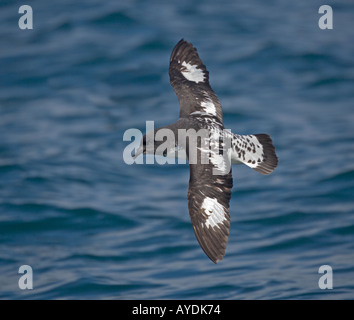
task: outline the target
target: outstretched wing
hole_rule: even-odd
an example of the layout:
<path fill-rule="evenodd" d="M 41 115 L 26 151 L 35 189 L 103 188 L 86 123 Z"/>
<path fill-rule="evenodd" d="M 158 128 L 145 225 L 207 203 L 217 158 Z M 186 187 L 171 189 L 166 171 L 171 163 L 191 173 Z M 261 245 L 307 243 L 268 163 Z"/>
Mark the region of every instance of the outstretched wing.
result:
<path fill-rule="evenodd" d="M 177 44 L 173 50 L 170 59 L 169 73 L 170 77 L 170 82 L 178 98 L 180 105 L 180 118 L 186 117 L 195 112 L 205 113 L 217 118 L 222 124 L 222 110 L 221 105 L 216 95 L 210 86 L 209 81 L 209 73 L 199 57 L 197 51 L 192 44 L 182 39 Z"/>
<path fill-rule="evenodd" d="M 213 170 L 216 166 L 212 164 L 190 164 L 190 178 L 188 194 L 188 201 L 189 211 L 194 231 L 197 239 L 200 245 L 208 257 L 215 263 L 222 259 L 225 254 L 229 234 L 230 224 L 229 204 L 231 196 L 231 191 L 233 184 L 231 168 L 229 173 L 224 175 L 217 175 L 213 174 Z"/>

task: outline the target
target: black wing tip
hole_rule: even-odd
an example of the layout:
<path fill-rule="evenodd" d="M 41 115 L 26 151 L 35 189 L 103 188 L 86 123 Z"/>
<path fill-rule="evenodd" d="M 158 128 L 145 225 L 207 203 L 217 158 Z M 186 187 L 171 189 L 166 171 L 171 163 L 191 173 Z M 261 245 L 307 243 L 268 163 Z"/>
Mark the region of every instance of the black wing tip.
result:
<path fill-rule="evenodd" d="M 172 51 L 170 58 L 170 66 L 169 70 L 170 74 L 170 79 L 174 78 L 175 74 L 174 75 L 174 70 L 178 70 L 178 73 L 180 73 L 181 63 L 183 62 L 190 63 L 195 66 L 202 70 L 204 79 L 200 82 L 204 84 L 209 84 L 209 73 L 206 67 L 203 63 L 196 49 L 193 44 L 187 41 L 182 38 L 175 46 Z M 185 80 L 185 78 L 182 79 Z"/>
<path fill-rule="evenodd" d="M 223 260 L 224 254 L 225 256 L 225 250 L 222 254 L 218 254 L 216 255 L 206 250 L 205 251 L 203 247 L 202 248 L 204 252 L 213 263 L 216 264 L 220 261 Z"/>
<path fill-rule="evenodd" d="M 178 45 L 183 44 L 181 43 L 185 43 L 189 44 L 191 43 L 187 41 L 183 38 L 181 38 L 177 44 Z"/>
<path fill-rule="evenodd" d="M 229 234 L 229 229 L 225 230 L 222 236 L 224 238 L 222 241 L 218 241 L 212 234 L 214 230 L 204 228 L 200 229 L 193 226 L 194 232 L 198 242 L 200 246 L 204 252 L 211 261 L 216 264 L 223 259 L 225 255 Z"/>
<path fill-rule="evenodd" d="M 225 255 L 226 247 L 222 250 L 223 252 L 216 255 L 210 254 L 208 254 L 208 253 L 204 251 L 208 257 L 214 264 L 218 264 L 218 262 L 222 261 Z"/>
<path fill-rule="evenodd" d="M 209 258 L 214 264 L 218 264 L 218 261 L 219 263 L 222 259 L 223 261 L 223 256 L 220 256 L 216 258 L 209 257 Z"/>
<path fill-rule="evenodd" d="M 195 50 L 196 52 L 196 48 L 189 42 L 185 40 L 183 39 L 185 38 L 181 38 L 178 43 L 177 43 L 172 51 L 170 58 L 170 62 L 171 62 L 176 59 L 177 54 L 183 49 L 187 48 L 185 47 L 190 47 L 190 48 Z"/>
<path fill-rule="evenodd" d="M 278 164 L 278 156 L 277 158 L 275 147 L 271 138 L 268 134 L 255 134 L 255 135 L 263 147 L 263 149 L 265 160 L 256 167 L 254 169 L 260 173 L 266 175 L 272 173 L 277 166 Z"/>

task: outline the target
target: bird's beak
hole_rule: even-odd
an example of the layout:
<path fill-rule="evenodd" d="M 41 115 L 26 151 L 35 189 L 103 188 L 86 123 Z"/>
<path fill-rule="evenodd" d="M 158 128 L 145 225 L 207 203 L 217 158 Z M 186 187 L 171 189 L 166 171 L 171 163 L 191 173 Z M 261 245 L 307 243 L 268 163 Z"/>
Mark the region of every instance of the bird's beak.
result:
<path fill-rule="evenodd" d="M 133 156 L 134 161 L 140 154 L 143 154 L 143 147 L 142 146 L 138 146 L 140 147 L 138 148 Z"/>

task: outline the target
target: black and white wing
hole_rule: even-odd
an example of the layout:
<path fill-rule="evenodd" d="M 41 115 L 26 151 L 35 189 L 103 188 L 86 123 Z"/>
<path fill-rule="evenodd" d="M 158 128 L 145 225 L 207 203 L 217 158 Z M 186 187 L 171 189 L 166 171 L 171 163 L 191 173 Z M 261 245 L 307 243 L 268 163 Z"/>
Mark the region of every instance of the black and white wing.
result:
<path fill-rule="evenodd" d="M 231 169 L 226 175 L 217 175 L 213 174 L 213 170 L 216 166 L 212 164 L 190 164 L 190 178 L 188 194 L 188 201 L 189 211 L 194 231 L 197 239 L 200 245 L 208 257 L 215 263 L 222 259 L 225 253 L 229 235 L 230 223 L 229 204 L 231 196 L 231 191 L 233 184 L 232 174 Z"/>
<path fill-rule="evenodd" d="M 181 39 L 174 48 L 171 55 L 169 68 L 170 82 L 178 98 L 180 105 L 180 118 L 187 117 L 191 114 L 195 113 L 205 113 L 217 118 L 221 124 L 223 119 L 221 105 L 216 95 L 210 86 L 209 81 L 209 73 L 200 58 L 196 50 L 191 43 Z"/>

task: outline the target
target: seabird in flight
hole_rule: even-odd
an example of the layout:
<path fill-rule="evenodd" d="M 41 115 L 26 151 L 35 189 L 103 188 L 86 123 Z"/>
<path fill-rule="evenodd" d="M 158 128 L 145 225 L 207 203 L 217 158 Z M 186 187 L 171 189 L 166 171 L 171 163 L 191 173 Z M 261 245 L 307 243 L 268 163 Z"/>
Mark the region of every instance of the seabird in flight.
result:
<path fill-rule="evenodd" d="M 200 140 L 194 149 L 190 149 L 190 137 L 184 145 L 177 145 L 177 143 L 167 147 L 169 153 L 172 149 L 179 150 L 184 150 L 190 166 L 190 176 L 188 194 L 188 202 L 189 212 L 195 235 L 201 247 L 209 258 L 215 263 L 222 259 L 225 253 L 229 235 L 230 223 L 229 205 L 233 183 L 231 164 L 244 164 L 263 174 L 270 174 L 277 165 L 278 161 L 273 143 L 269 135 L 265 134 L 238 135 L 224 129 L 222 107 L 216 95 L 209 84 L 209 73 L 192 44 L 181 39 L 174 48 L 171 55 L 169 68 L 170 82 L 178 98 L 180 105 L 180 112 L 178 121 L 165 127 L 154 130 L 153 136 L 154 141 L 149 141 L 148 134 L 144 136 L 134 157 L 140 154 L 151 153 L 155 154 L 158 147 L 165 142 L 155 140 L 155 133 L 162 129 L 170 129 L 177 138 L 180 131 L 193 129 L 197 132 L 202 129 L 208 133 L 204 137 L 206 144 Z M 153 147 L 149 149 L 150 142 L 154 143 Z M 194 161 L 191 161 L 192 153 Z"/>

